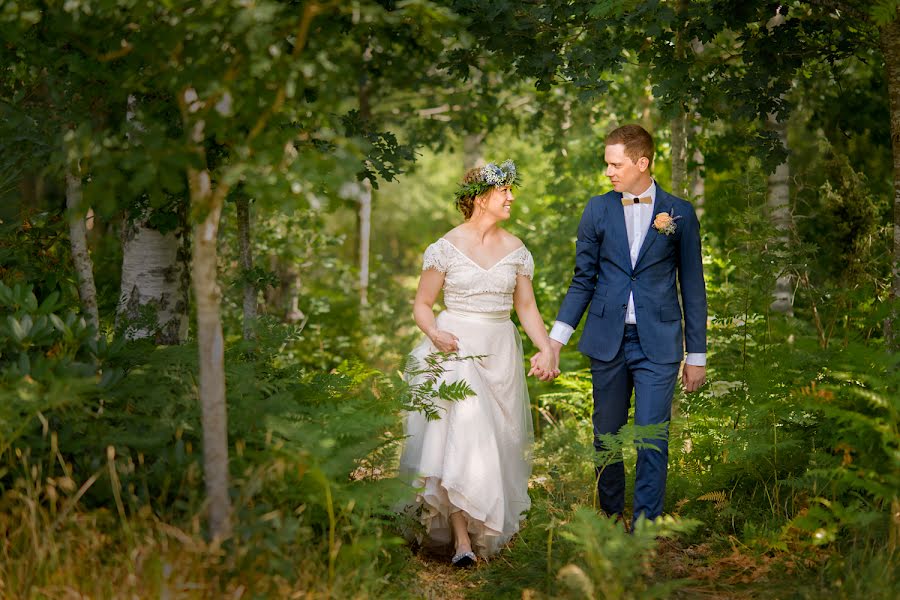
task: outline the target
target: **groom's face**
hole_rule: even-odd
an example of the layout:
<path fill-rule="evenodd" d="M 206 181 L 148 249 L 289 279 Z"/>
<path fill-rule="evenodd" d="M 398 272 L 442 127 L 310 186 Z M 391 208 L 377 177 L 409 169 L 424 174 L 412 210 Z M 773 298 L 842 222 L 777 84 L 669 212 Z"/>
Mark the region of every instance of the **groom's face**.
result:
<path fill-rule="evenodd" d="M 625 145 L 620 143 L 605 146 L 605 160 L 607 167 L 605 174 L 609 177 L 615 191 L 620 192 L 641 193 L 646 186 L 641 187 L 647 176 L 649 161 L 646 157 L 641 157 L 636 164 L 625 152 Z M 635 191 L 638 186 L 642 188 Z"/>

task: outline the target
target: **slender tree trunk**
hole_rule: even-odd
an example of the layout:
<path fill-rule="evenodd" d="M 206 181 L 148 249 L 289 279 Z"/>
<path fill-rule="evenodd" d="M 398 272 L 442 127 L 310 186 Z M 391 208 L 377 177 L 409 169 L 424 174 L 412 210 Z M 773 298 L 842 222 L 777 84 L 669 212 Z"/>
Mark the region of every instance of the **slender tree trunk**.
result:
<path fill-rule="evenodd" d="M 704 158 L 702 152 L 695 146 L 692 159 L 695 164 L 695 168 L 693 169 L 691 174 L 690 197 L 695 208 L 698 219 L 702 218 L 705 208 L 705 179 L 702 172 Z M 694 129 L 694 136 L 699 135 L 701 127 L 697 126 Z"/>
<path fill-rule="evenodd" d="M 687 146 L 687 115 L 683 107 L 679 107 L 679 111 L 670 123 L 671 179 L 671 190 L 674 195 L 683 198 L 687 196 L 688 175 L 687 170 L 688 155 Z M 680 23 L 675 34 L 675 61 L 684 61 L 686 46 Z M 676 8 L 680 18 L 687 12 L 688 0 L 679 0 Z"/>
<path fill-rule="evenodd" d="M 894 201 L 893 208 L 893 251 L 891 300 L 891 313 L 885 324 L 886 341 L 889 348 L 894 351 L 900 346 L 896 333 L 897 303 L 900 296 L 900 11 L 893 21 L 881 28 L 881 44 L 885 63 L 890 105 L 890 122 L 893 156 Z M 897 537 L 900 537 L 900 501 L 895 501 L 894 524 L 897 531 Z"/>
<path fill-rule="evenodd" d="M 227 537 L 231 532 L 228 462 L 226 397 L 224 365 L 224 341 L 220 316 L 221 293 L 217 279 L 217 238 L 223 198 L 221 194 L 212 192 L 209 171 L 188 168 L 191 202 L 203 219 L 195 227 L 192 249 L 192 278 L 196 304 L 200 383 L 199 388 L 203 437 L 203 449 L 204 469 L 209 511 L 210 534 L 213 539 Z"/>
<path fill-rule="evenodd" d="M 68 212 L 70 240 L 72 257 L 78 282 L 78 290 L 84 314 L 88 323 L 94 330 L 95 340 L 99 333 L 99 317 L 93 271 L 93 267 L 87 244 L 85 220 L 84 216 L 81 212 L 82 190 L 82 184 L 80 168 L 77 162 L 71 165 L 66 173 L 66 201 Z"/>
<path fill-rule="evenodd" d="M 359 275 L 360 303 L 363 307 L 368 306 L 368 296 L 371 226 L 372 200 L 372 188 L 371 183 L 367 177 L 361 184 L 361 192 L 359 198 L 359 252 L 360 262 Z"/>
<path fill-rule="evenodd" d="M 687 140 L 686 115 L 683 111 L 670 122 L 671 132 L 671 181 L 672 193 L 677 196 L 684 198 L 687 194 Z"/>
<path fill-rule="evenodd" d="M 701 136 L 703 130 L 700 124 L 700 115 L 696 112 L 693 118 L 694 124 L 692 128 L 692 134 L 691 139 L 695 141 L 691 144 L 693 148 L 692 160 L 694 167 L 691 173 L 690 196 L 696 212 L 698 219 L 702 219 L 705 209 L 705 178 L 703 174 L 704 157 L 699 145 L 696 140 Z M 704 53 L 704 47 L 700 39 L 694 38 L 691 42 L 690 46 L 695 56 L 698 57 Z"/>
<path fill-rule="evenodd" d="M 121 237 L 123 255 L 120 293 L 115 326 L 129 339 L 153 339 L 156 344 L 175 345 L 183 343 L 187 338 L 189 328 L 190 238 L 183 206 L 178 216 L 178 224 L 173 230 L 162 232 L 150 227 L 154 209 L 143 206 L 139 214 L 126 217 Z M 137 98 L 131 94 L 127 99 L 126 120 L 129 125 L 128 138 L 132 141 L 144 131 L 137 117 Z"/>
<path fill-rule="evenodd" d="M 359 277 L 360 305 L 364 307 L 368 306 L 368 295 L 370 254 L 372 199 L 372 183 L 368 177 L 361 182 L 359 201 Z M 360 75 L 358 97 L 360 118 L 367 128 L 371 119 L 370 90 L 370 82 L 365 65 L 372 59 L 372 48 L 367 41 L 363 55 L 363 70 Z"/>
<path fill-rule="evenodd" d="M 789 187 L 790 169 L 787 159 L 768 178 L 768 186 L 767 203 L 770 217 L 778 233 L 778 238 L 780 242 L 787 244 L 791 220 Z M 777 278 L 770 309 L 793 317 L 793 277 L 785 274 Z M 769 115 L 768 126 L 776 131 L 784 147 L 788 149 L 787 132 L 787 123 L 777 121 L 774 115 Z"/>
<path fill-rule="evenodd" d="M 301 327 L 305 324 L 307 318 L 300 308 L 299 301 L 301 288 L 300 271 L 296 266 L 290 265 L 285 271 L 285 277 L 284 284 L 287 290 L 287 297 L 285 315 L 284 320 L 289 323 L 300 323 Z"/>
<path fill-rule="evenodd" d="M 192 214 L 197 215 L 200 220 L 195 227 L 193 243 L 192 280 L 197 304 L 198 344 L 200 383 L 199 388 L 204 451 L 204 475 L 208 501 L 210 534 L 214 541 L 230 536 L 232 508 L 228 491 L 229 483 L 226 395 L 224 364 L 224 340 L 220 316 L 221 293 L 217 278 L 217 238 L 222 207 L 229 190 L 228 184 L 219 181 L 214 189 L 206 162 L 204 121 L 191 118 L 188 102 L 198 94 L 191 88 L 185 88 L 178 99 L 184 129 L 189 132 L 192 150 L 204 167 L 201 171 L 192 166 L 187 169 Z M 276 93 L 271 106 L 261 114 L 247 135 L 245 142 L 252 150 L 252 142 L 268 125 L 272 117 L 280 112 L 287 97 L 286 89 L 283 84 Z M 320 9 L 318 4 L 312 2 L 305 5 L 299 22 L 292 57 L 295 61 L 306 46 L 311 22 Z"/>
<path fill-rule="evenodd" d="M 241 197 L 236 200 L 240 266 L 244 275 L 243 296 L 243 319 L 242 324 L 243 338 L 248 341 L 255 336 L 255 326 L 257 315 L 257 288 L 249 278 L 250 273 L 253 268 L 252 253 L 250 238 L 251 227 L 249 198 Z"/>

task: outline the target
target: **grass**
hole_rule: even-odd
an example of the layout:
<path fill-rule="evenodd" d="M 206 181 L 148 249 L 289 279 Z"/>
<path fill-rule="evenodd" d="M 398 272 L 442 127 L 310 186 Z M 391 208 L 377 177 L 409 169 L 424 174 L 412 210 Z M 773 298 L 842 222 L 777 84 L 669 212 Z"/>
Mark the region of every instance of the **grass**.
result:
<path fill-rule="evenodd" d="M 286 499 L 257 491 L 286 485 L 284 464 L 263 464 L 236 481 L 238 521 L 234 537 L 221 546 L 207 544 L 202 526 L 202 505 L 158 507 L 122 505 L 122 486 L 112 456 L 90 476 L 75 482 L 62 459 L 29 463 L 28 454 L 8 452 L 7 459 L 18 461 L 17 478 L 0 496 L 0 598 L 350 598 L 431 599 L 686 598 L 865 598 L 869 600 L 900 597 L 900 577 L 896 556 L 886 552 L 884 526 L 867 533 L 839 531 L 836 540 L 814 545 L 801 530 L 745 515 L 737 520 L 732 513 L 740 507 L 727 490 L 717 491 L 703 485 L 706 475 L 682 456 L 682 445 L 673 442 L 668 503 L 681 519 L 629 536 L 595 511 L 590 426 L 573 417 L 544 428 L 536 447 L 530 490 L 533 504 L 523 528 L 505 551 L 464 573 L 449 567 L 447 557 L 411 551 L 386 520 L 363 511 L 344 495 L 334 499 L 330 519 L 321 506 L 289 506 Z M 86 503 L 94 486 L 111 490 L 104 505 Z M 626 468 L 631 474 L 635 451 L 625 446 Z M 687 422 L 672 429 L 676 440 L 687 429 Z M 319 485 L 303 477 L 295 485 Z"/>

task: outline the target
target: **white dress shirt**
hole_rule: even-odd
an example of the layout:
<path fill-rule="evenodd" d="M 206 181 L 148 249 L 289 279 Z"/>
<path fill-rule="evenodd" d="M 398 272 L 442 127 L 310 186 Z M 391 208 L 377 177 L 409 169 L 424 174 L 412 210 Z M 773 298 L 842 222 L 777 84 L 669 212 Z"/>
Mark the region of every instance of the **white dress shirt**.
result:
<path fill-rule="evenodd" d="M 636 266 L 637 259 L 644 240 L 649 231 L 655 203 L 657 189 L 655 181 L 651 180 L 649 188 L 637 196 L 627 192 L 623 193 L 623 199 L 633 199 L 637 197 L 650 197 L 654 202 L 650 204 L 642 203 L 623 205 L 625 221 L 629 245 L 632 268 Z M 550 333 L 550 337 L 564 345 L 568 342 L 574 330 L 571 326 L 556 320 Z M 636 315 L 632 291 L 629 295 L 625 317 L 625 324 L 636 324 Z M 706 353 L 687 353 L 686 364 L 705 367 L 706 361 Z"/>

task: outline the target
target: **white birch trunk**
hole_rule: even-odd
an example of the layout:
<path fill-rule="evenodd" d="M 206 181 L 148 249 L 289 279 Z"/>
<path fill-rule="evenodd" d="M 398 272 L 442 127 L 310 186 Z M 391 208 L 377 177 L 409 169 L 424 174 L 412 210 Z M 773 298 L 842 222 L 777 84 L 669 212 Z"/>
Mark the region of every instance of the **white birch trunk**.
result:
<path fill-rule="evenodd" d="M 359 271 L 360 305 L 364 307 L 368 306 L 368 297 L 371 225 L 372 199 L 372 188 L 371 183 L 367 177 L 362 183 L 359 198 Z"/>
<path fill-rule="evenodd" d="M 199 389 L 203 438 L 203 462 L 208 504 L 210 534 L 214 540 L 227 537 L 231 531 L 231 504 L 229 494 L 226 394 L 224 363 L 224 341 L 220 316 L 221 293 L 217 278 L 217 237 L 223 199 L 221 194 L 212 194 L 209 171 L 189 168 L 188 175 L 192 204 L 204 218 L 195 228 L 192 249 L 192 278 L 196 304 L 199 359 Z"/>
<path fill-rule="evenodd" d="M 83 312 L 89 326 L 93 327 L 95 340 L 99 334 L 99 317 L 92 262 L 87 245 L 85 218 L 81 212 L 82 186 L 80 167 L 75 163 L 66 170 L 66 197 L 72 258 L 78 282 L 78 290 Z"/>
<path fill-rule="evenodd" d="M 116 328 L 123 331 L 127 339 L 153 339 L 156 344 L 175 345 L 183 343 L 187 338 L 189 327 L 189 231 L 182 221 L 175 230 L 162 233 L 149 226 L 152 209 L 147 208 L 143 213 L 125 221 L 121 237 L 123 255 L 120 294 L 116 317 Z M 130 127 L 127 137 L 132 139 L 144 131 L 137 117 L 137 99 L 131 94 L 127 99 L 126 120 Z"/>
<path fill-rule="evenodd" d="M 771 220 L 778 233 L 779 242 L 787 243 L 791 221 L 789 183 L 790 177 L 790 168 L 787 159 L 768 177 L 767 192 L 767 204 Z M 786 274 L 777 278 L 770 309 L 789 316 L 793 316 L 793 278 Z M 768 121 L 769 127 L 777 132 L 783 146 L 788 149 L 787 130 L 787 124 L 776 120 L 774 115 L 770 115 Z"/>
<path fill-rule="evenodd" d="M 124 223 L 122 237 L 123 260 L 122 265 L 121 290 L 117 312 L 117 329 L 123 329 L 127 339 L 141 339 L 152 338 L 157 344 L 174 345 L 183 343 L 187 337 L 189 326 L 189 245 L 187 229 L 183 226 L 164 234 L 148 226 L 148 214 Z"/>

